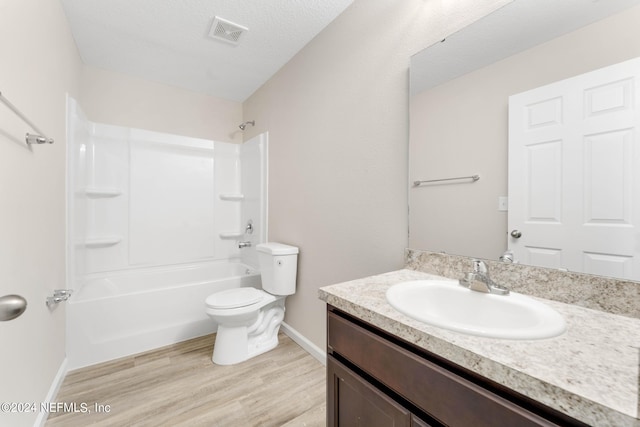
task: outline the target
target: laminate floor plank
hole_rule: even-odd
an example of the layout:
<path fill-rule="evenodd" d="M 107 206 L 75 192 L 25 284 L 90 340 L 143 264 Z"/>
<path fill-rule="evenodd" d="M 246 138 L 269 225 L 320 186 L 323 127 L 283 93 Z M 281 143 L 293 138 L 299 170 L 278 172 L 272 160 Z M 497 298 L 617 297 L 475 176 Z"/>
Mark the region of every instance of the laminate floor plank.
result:
<path fill-rule="evenodd" d="M 325 367 L 284 334 L 279 334 L 280 343 L 276 349 L 239 364 L 231 366 L 218 366 L 210 362 L 215 335 L 202 337 L 136 355 L 70 372 L 65 379 L 56 399 L 69 405 L 75 403 L 78 412 L 69 411 L 50 414 L 45 427 L 176 426 L 198 426 L 209 427 L 250 426 L 263 427 L 326 426 Z M 109 412 L 100 412 L 95 405 L 109 406 Z M 88 409 L 90 413 L 82 412 L 82 408 Z"/>

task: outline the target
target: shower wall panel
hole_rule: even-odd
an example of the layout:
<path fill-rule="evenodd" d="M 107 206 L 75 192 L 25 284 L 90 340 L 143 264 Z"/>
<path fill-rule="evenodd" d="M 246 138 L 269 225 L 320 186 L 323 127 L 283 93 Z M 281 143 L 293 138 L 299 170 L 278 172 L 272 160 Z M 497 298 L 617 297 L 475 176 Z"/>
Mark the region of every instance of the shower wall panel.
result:
<path fill-rule="evenodd" d="M 215 193 L 214 200 L 215 212 L 218 220 L 217 233 L 214 240 L 216 253 L 225 258 L 240 255 L 237 242 L 240 237 L 230 238 L 225 238 L 221 236 L 238 234 L 241 228 L 240 217 L 242 203 L 224 200 L 224 195 L 235 194 L 240 194 L 241 190 L 239 151 L 242 145 L 236 144 L 215 142 Z"/>
<path fill-rule="evenodd" d="M 214 145 L 213 141 L 159 134 L 135 129 L 129 138 L 130 156 L 129 265 L 166 265 L 215 258 L 214 243 L 216 236 L 216 216 L 214 210 Z"/>
<path fill-rule="evenodd" d="M 245 228 L 248 221 L 252 223 L 253 232 L 245 236 L 245 240 L 251 241 L 252 245 L 267 241 L 267 189 L 268 166 L 267 150 L 268 146 L 268 133 L 263 133 L 247 141 L 242 145 L 240 150 L 241 176 L 240 180 L 243 184 L 243 207 L 241 215 L 241 223 Z M 243 251 L 242 256 L 242 263 L 258 267 L 258 255 L 256 251 Z"/>
<path fill-rule="evenodd" d="M 266 202 L 266 135 L 244 144 L 234 144 L 94 123 L 87 120 L 74 100 L 69 99 L 69 126 L 70 132 L 69 157 L 69 208 L 70 278 L 70 286 L 78 290 L 87 279 L 106 277 L 112 272 L 224 260 L 243 260 L 256 268 L 255 245 L 266 240 L 265 222 L 266 208 L 260 204 Z M 251 240 L 253 247 L 240 250 L 237 243 L 242 240 Z M 245 234 L 248 218 L 253 221 L 256 233 Z"/>
<path fill-rule="evenodd" d="M 85 185 L 77 188 L 81 196 L 86 198 L 87 209 L 85 213 L 87 224 L 86 233 L 77 235 L 78 243 L 85 250 L 86 272 L 108 271 L 120 268 L 127 263 L 128 251 L 125 241 L 128 230 L 127 214 L 129 199 L 128 195 L 129 163 L 128 147 L 127 143 L 128 133 L 126 129 L 114 126 L 93 124 L 89 140 L 85 142 Z"/>

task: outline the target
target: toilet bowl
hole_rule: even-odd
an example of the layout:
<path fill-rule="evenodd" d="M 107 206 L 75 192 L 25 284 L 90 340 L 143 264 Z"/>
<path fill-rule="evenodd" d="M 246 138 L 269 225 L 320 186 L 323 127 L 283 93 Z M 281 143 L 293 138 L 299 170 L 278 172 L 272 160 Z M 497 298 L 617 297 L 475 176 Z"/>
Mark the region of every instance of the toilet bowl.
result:
<path fill-rule="evenodd" d="M 278 332 L 284 317 L 286 296 L 294 293 L 297 268 L 297 260 L 298 248 L 291 246 L 272 242 L 257 245 L 261 274 L 262 290 L 250 287 L 229 289 L 209 295 L 205 301 L 205 313 L 213 319 L 218 325 L 212 360 L 215 364 L 224 365 L 236 364 L 275 348 L 278 343 Z"/>

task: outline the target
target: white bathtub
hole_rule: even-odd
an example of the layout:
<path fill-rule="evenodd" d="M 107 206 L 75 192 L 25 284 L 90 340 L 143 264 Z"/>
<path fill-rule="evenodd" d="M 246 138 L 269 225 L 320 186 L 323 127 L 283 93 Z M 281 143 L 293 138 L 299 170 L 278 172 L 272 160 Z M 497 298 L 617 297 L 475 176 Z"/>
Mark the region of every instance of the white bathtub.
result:
<path fill-rule="evenodd" d="M 67 347 L 68 369 L 74 369 L 145 351 L 214 332 L 217 326 L 204 312 L 204 302 L 207 296 L 214 292 L 235 287 L 260 287 L 260 276 L 258 271 L 244 264 L 225 261 L 134 270 L 106 275 L 96 275 L 84 280 L 82 287 L 73 294 L 67 305 Z"/>

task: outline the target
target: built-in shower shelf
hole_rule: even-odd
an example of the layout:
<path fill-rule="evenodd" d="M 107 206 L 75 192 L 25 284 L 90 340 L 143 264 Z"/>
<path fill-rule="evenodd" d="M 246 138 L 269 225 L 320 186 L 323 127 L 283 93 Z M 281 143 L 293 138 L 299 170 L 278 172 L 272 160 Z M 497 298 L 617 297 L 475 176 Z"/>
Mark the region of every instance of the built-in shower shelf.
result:
<path fill-rule="evenodd" d="M 104 247 L 113 246 L 121 242 L 123 237 L 117 236 L 104 236 L 102 237 L 91 237 L 84 240 L 84 246 L 88 248 L 100 248 Z"/>
<path fill-rule="evenodd" d="M 116 197 L 122 194 L 122 191 L 116 188 L 91 188 L 87 188 L 82 191 L 87 196 L 91 198 L 105 198 Z"/>
<path fill-rule="evenodd" d="M 228 193 L 224 194 L 220 194 L 220 196 L 219 196 L 221 200 L 230 201 L 242 201 L 244 198 L 244 194 L 236 193 Z"/>
<path fill-rule="evenodd" d="M 223 239 L 238 239 L 243 237 L 244 236 L 244 232 L 240 231 L 234 231 L 230 232 L 223 232 L 219 233 L 220 238 Z"/>

